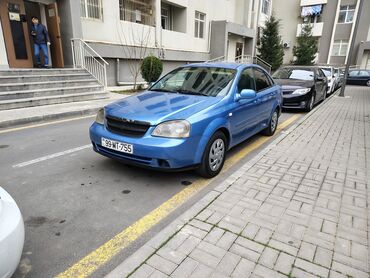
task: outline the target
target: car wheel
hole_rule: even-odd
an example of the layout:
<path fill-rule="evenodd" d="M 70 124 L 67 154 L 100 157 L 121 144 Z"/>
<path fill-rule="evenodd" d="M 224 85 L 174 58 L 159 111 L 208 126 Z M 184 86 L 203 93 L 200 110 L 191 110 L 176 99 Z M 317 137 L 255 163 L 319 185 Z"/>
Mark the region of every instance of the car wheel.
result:
<path fill-rule="evenodd" d="M 370 86 L 370 80 L 368 80 L 366 84 L 369 88 Z"/>
<path fill-rule="evenodd" d="M 201 164 L 197 171 L 201 176 L 206 178 L 210 178 L 214 177 L 220 173 L 224 164 L 226 152 L 226 141 L 227 143 L 226 137 L 224 133 L 219 131 L 212 136 L 207 145 L 204 152 Z"/>
<path fill-rule="evenodd" d="M 267 128 L 263 130 L 263 134 L 267 136 L 272 136 L 275 132 L 277 128 L 278 124 L 278 110 L 275 110 L 273 114 L 272 113 L 271 117 L 269 121 L 269 124 Z"/>
<path fill-rule="evenodd" d="M 315 95 L 314 92 L 311 96 L 311 97 L 306 106 L 306 109 L 304 109 L 308 112 L 312 110 L 314 106 L 315 102 Z"/>

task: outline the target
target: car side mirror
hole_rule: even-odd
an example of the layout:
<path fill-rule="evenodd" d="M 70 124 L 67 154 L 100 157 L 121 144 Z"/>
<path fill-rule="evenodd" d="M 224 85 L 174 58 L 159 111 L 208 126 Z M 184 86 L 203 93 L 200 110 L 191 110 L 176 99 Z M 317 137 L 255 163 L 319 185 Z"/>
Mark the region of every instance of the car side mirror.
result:
<path fill-rule="evenodd" d="M 249 89 L 243 89 L 240 93 L 238 99 L 238 100 L 245 99 L 251 99 L 255 98 L 257 94 L 255 90 Z"/>

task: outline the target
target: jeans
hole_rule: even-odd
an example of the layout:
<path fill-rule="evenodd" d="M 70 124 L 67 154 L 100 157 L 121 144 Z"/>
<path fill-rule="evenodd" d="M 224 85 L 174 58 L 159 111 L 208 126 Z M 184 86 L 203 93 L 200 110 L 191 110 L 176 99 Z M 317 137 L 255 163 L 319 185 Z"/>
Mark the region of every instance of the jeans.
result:
<path fill-rule="evenodd" d="M 40 65 L 41 65 L 40 52 L 40 48 L 44 54 L 45 66 L 48 66 L 49 63 L 48 52 L 47 44 L 46 43 L 44 44 L 34 44 L 34 54 L 36 58 L 37 64 Z"/>

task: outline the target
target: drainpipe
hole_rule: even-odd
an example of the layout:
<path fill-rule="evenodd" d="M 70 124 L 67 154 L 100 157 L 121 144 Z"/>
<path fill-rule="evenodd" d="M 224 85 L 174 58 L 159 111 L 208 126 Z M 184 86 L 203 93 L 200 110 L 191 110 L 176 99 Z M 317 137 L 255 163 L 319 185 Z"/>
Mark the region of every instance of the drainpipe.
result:
<path fill-rule="evenodd" d="M 120 60 L 118 57 L 116 60 L 116 84 L 119 86 L 121 82 L 119 81 L 120 79 Z"/>

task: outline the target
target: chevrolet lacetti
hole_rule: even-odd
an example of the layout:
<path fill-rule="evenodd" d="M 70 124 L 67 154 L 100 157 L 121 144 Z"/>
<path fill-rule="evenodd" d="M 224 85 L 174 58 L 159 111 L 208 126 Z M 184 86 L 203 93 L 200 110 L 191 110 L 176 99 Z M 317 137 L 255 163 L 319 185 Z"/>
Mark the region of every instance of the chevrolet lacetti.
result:
<path fill-rule="evenodd" d="M 90 137 L 95 151 L 105 156 L 127 163 L 162 170 L 180 170 L 196 168 L 201 175 L 208 178 L 216 176 L 221 170 L 224 164 L 226 151 L 255 134 L 262 131 L 265 135 L 272 136 L 277 127 L 282 105 L 282 94 L 281 89 L 264 69 L 253 64 L 219 63 L 198 63 L 183 66 L 174 70 L 166 75 L 144 92 L 118 101 L 108 105 L 99 111 L 95 121 L 90 128 Z"/>

